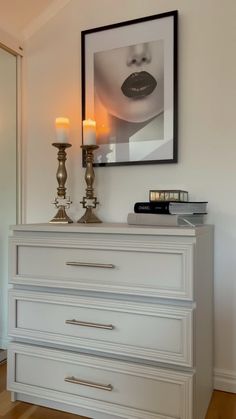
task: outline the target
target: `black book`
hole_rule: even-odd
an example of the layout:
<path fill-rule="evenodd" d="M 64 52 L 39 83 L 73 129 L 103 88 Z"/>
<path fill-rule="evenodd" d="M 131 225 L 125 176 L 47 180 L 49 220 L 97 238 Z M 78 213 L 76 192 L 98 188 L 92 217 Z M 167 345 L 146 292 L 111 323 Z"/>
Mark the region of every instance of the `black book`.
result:
<path fill-rule="evenodd" d="M 207 211 L 207 202 L 173 201 L 157 201 L 155 202 L 139 202 L 135 203 L 134 208 L 134 213 L 141 213 L 162 214 L 205 214 Z"/>

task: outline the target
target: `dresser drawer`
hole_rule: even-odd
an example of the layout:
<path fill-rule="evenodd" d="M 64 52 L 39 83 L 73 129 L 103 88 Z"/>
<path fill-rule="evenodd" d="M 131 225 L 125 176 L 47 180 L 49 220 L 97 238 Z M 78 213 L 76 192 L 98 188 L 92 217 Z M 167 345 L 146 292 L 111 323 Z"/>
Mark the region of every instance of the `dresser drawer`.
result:
<path fill-rule="evenodd" d="M 81 244 L 74 247 L 69 245 L 60 246 L 52 245 L 47 246 L 35 243 L 28 244 L 18 243 L 13 244 L 15 259 L 14 271 L 11 276 L 11 283 L 29 284 L 42 286 L 81 289 L 115 293 L 185 299 L 192 300 L 192 288 L 193 274 L 192 269 L 193 250 L 192 245 L 161 243 L 132 242 L 124 243 L 122 249 L 115 244 L 103 243 L 101 239 L 101 244 L 91 249 L 88 242 L 87 248 Z"/>
<path fill-rule="evenodd" d="M 123 418 L 168 419 L 174 418 L 183 419 L 192 419 L 192 374 L 170 371 L 128 362 L 124 362 L 96 357 L 43 348 L 37 348 L 29 345 L 11 344 L 9 350 L 9 355 L 12 367 L 8 375 L 8 386 L 9 390 L 52 400 L 59 400 L 86 408 L 95 409 L 99 408 L 100 412 L 109 413 Z"/>
<path fill-rule="evenodd" d="M 118 355 L 125 355 L 143 359 L 147 359 L 186 366 L 192 366 L 192 309 L 156 304 L 155 305 L 97 298 L 73 296 L 12 290 L 9 294 L 10 298 L 9 309 L 11 313 L 10 317 L 9 334 L 15 337 L 26 338 L 49 343 L 55 343 Z"/>

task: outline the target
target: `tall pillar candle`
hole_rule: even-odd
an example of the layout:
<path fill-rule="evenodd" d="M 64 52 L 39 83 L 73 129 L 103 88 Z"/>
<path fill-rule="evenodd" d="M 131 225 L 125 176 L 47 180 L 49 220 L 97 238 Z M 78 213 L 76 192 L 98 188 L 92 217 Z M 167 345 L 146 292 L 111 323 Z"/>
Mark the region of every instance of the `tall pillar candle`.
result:
<path fill-rule="evenodd" d="M 69 139 L 69 119 L 64 117 L 59 117 L 55 119 L 56 135 L 56 142 L 59 143 L 67 143 Z"/>
<path fill-rule="evenodd" d="M 96 145 L 96 122 L 93 120 L 89 119 L 83 121 L 83 145 Z"/>

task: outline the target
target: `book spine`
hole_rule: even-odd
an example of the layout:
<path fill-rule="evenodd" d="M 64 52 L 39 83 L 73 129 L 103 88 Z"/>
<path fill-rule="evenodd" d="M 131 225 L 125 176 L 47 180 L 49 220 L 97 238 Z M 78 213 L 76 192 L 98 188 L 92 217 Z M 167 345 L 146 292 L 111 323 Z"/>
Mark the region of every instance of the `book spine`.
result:
<path fill-rule="evenodd" d="M 136 213 L 140 213 L 159 214 L 170 214 L 169 209 L 169 202 L 136 202 L 134 206 L 134 212 Z"/>

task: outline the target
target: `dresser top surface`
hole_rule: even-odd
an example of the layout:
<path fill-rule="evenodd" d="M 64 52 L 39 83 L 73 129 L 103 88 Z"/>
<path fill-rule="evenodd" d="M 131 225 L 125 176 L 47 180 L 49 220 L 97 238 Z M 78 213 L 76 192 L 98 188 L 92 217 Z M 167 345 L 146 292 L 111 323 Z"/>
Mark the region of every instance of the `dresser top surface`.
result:
<path fill-rule="evenodd" d="M 110 234 L 118 234 L 141 235 L 181 236 L 197 236 L 208 232 L 214 227 L 211 225 L 202 225 L 193 227 L 187 226 L 168 227 L 164 226 L 155 226 L 133 225 L 129 225 L 125 223 L 78 224 L 79 223 L 67 224 L 58 224 L 46 223 L 44 224 L 23 224 L 15 225 L 10 227 L 13 232 L 42 232 L 65 233 L 77 233 Z"/>

